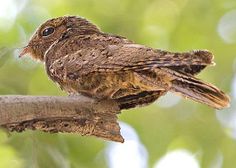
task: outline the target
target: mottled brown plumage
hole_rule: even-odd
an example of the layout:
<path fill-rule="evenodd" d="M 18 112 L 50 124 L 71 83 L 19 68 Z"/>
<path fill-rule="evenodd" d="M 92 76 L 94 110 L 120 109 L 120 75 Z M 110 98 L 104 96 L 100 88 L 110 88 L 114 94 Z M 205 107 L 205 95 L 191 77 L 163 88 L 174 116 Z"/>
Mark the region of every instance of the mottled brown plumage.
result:
<path fill-rule="evenodd" d="M 97 27 L 83 18 L 72 16 L 66 16 L 49 20 L 41 25 L 22 52 L 21 56 L 28 53 L 34 58 L 45 62 L 46 69 L 47 73 L 51 79 L 59 84 L 61 88 L 69 93 L 79 93 L 91 97 L 99 99 L 115 99 L 120 105 L 121 109 L 125 109 L 148 104 L 153 102 L 168 91 L 179 93 L 183 96 L 208 105 L 215 108 L 220 109 L 229 106 L 229 100 L 228 96 L 214 86 L 204 82 L 194 77 L 197 74 L 207 66 L 213 64 L 213 55 L 208 51 L 202 50 L 180 53 L 169 52 L 152 48 L 137 44 L 123 37 L 109 34 L 101 32 Z"/>

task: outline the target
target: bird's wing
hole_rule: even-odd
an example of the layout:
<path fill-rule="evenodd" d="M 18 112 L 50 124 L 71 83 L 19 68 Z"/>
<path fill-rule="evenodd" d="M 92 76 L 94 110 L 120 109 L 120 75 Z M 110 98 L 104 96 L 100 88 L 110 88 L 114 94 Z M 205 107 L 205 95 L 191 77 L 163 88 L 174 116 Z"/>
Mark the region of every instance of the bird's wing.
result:
<path fill-rule="evenodd" d="M 197 50 L 188 52 L 180 53 L 169 52 L 161 50 L 149 48 L 142 45 L 134 44 L 124 44 L 122 45 L 109 45 L 106 49 L 107 55 L 103 56 L 103 61 L 97 64 L 96 63 L 97 68 L 101 71 L 111 71 L 130 70 L 141 71 L 154 68 L 161 67 L 167 67 L 173 70 L 189 74 L 194 75 L 198 73 L 208 65 L 213 64 L 213 55 L 209 51 L 203 50 Z"/>
<path fill-rule="evenodd" d="M 194 51 L 181 53 L 177 53 L 169 52 L 151 48 L 136 44 L 128 43 L 124 43 L 124 39 L 119 39 L 119 37 L 113 36 L 107 37 L 103 35 L 96 35 L 92 36 L 88 36 L 83 38 L 79 37 L 70 38 L 62 45 L 58 44 L 52 48 L 48 55 L 48 56 L 57 54 L 57 50 L 62 51 L 68 51 L 63 53 L 59 58 L 54 60 L 54 61 L 50 66 L 54 67 L 53 69 L 63 66 L 63 69 L 71 76 L 86 75 L 93 72 L 108 72 L 131 71 L 129 70 L 137 71 L 141 71 L 155 68 L 160 67 L 167 67 L 173 70 L 180 71 L 194 75 L 202 70 L 206 66 L 212 63 L 213 56 L 210 52 L 203 50 Z M 76 50 L 72 48 L 77 48 Z M 67 47 L 70 46 L 70 49 Z"/>

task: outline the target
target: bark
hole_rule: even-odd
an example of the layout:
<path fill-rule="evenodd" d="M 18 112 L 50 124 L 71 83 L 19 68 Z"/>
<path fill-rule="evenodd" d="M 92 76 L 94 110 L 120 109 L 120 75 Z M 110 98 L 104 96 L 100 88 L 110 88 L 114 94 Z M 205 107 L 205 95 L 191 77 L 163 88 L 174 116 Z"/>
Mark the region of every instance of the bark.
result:
<path fill-rule="evenodd" d="M 61 132 L 78 133 L 82 135 L 91 135 L 113 141 L 119 142 L 123 142 L 124 140 L 120 133 L 120 129 L 119 125 L 117 121 L 117 115 L 120 111 L 117 103 L 111 100 L 105 100 L 101 101 L 92 99 L 82 96 L 65 97 L 47 96 L 0 96 L 0 125 L 10 131 L 15 131 L 20 132 L 26 130 L 26 129 L 39 130 L 52 133 Z"/>

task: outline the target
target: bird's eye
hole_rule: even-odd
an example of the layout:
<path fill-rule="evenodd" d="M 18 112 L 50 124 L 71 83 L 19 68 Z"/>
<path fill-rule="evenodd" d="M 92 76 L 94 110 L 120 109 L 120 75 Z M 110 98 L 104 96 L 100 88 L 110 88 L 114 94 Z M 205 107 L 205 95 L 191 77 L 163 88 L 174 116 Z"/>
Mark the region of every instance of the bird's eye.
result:
<path fill-rule="evenodd" d="M 53 33 L 55 29 L 52 27 L 47 27 L 49 28 L 44 29 L 42 33 L 43 36 L 47 36 Z"/>

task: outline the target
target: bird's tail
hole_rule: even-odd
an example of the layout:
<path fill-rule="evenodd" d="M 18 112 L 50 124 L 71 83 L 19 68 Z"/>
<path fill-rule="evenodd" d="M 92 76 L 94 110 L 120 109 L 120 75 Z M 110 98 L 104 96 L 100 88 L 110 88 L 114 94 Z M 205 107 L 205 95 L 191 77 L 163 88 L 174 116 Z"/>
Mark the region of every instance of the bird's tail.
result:
<path fill-rule="evenodd" d="M 212 84 L 206 83 L 192 76 L 181 74 L 174 72 L 175 77 L 176 77 L 172 82 L 171 91 L 174 92 L 180 93 L 183 97 L 186 97 L 198 102 L 202 103 L 217 109 L 221 109 L 224 108 L 229 107 L 230 98 L 224 92 L 220 90 Z"/>

